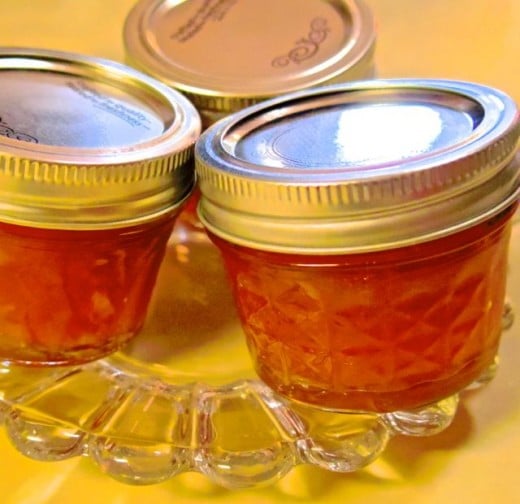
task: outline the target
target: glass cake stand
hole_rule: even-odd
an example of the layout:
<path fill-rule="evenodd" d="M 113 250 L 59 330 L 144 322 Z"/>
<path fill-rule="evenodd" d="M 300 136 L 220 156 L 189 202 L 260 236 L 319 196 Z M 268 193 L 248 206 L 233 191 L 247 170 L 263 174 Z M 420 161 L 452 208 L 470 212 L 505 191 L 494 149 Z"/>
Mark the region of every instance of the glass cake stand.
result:
<path fill-rule="evenodd" d="M 431 436 L 446 429 L 456 415 L 461 393 L 419 410 L 376 414 L 351 414 L 325 410 L 292 402 L 278 396 L 255 377 L 217 251 L 201 231 L 181 223 L 175 228 L 159 277 L 147 323 L 140 336 L 123 351 L 103 360 L 75 367 L 25 368 L 0 364 L 0 418 L 14 447 L 25 456 L 44 461 L 54 461 L 82 455 L 90 457 L 104 473 L 124 483 L 135 484 L 159 483 L 185 471 L 198 471 L 223 487 L 240 488 L 273 483 L 298 464 L 311 464 L 331 471 L 350 472 L 363 468 L 380 456 L 393 436 Z M 491 380 L 495 372 L 494 364 L 470 389 L 480 387 Z M 509 303 L 504 314 L 504 330 L 511 325 L 513 316 Z"/>

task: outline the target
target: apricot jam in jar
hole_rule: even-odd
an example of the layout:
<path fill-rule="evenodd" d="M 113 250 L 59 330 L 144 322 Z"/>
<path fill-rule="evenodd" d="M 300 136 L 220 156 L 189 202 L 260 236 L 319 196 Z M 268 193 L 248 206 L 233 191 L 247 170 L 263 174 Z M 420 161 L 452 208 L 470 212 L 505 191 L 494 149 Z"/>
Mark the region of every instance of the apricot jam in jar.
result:
<path fill-rule="evenodd" d="M 0 290 L 0 360 L 25 365 L 66 365 L 93 360 L 117 350 L 138 332 L 143 322 L 156 277 L 175 218 L 194 186 L 193 145 L 200 132 L 200 119 L 195 109 L 185 97 L 151 78 L 117 63 L 81 55 L 34 49 L 6 49 L 0 50 Z"/>
<path fill-rule="evenodd" d="M 200 137 L 194 150 L 201 194 L 198 215 L 222 253 L 251 355 L 259 377 L 278 393 L 295 400 L 337 410 L 383 412 L 414 410 L 456 394 L 481 376 L 493 362 L 499 346 L 505 292 L 508 246 L 512 216 L 518 200 L 518 164 L 515 153 L 520 130 L 519 113 L 513 101 L 499 90 L 472 83 L 454 81 L 405 79 L 368 81 L 328 86 L 286 95 L 249 108 L 211 127 Z"/>

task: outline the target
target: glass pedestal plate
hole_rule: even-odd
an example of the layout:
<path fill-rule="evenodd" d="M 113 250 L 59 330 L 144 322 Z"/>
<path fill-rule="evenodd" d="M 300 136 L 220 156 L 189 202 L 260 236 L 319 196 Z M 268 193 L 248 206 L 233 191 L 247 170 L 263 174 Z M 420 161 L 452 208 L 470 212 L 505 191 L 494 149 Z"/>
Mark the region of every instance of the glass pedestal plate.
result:
<path fill-rule="evenodd" d="M 0 419 L 12 443 L 19 452 L 36 460 L 55 461 L 77 456 L 88 456 L 108 475 L 124 483 L 135 484 L 159 483 L 185 471 L 199 471 L 218 484 L 229 489 L 272 484 L 297 464 L 311 464 L 330 471 L 351 472 L 365 467 L 380 456 L 393 436 L 431 436 L 446 429 L 457 414 L 459 394 L 419 410 L 376 414 L 351 414 L 329 411 L 288 401 L 278 396 L 255 377 L 217 251 L 203 234 L 181 224 L 176 227 L 163 264 L 146 326 L 130 346 L 108 358 L 82 366 L 49 368 L 22 368 L 6 364 L 0 365 Z M 495 369 L 494 365 L 470 389 L 480 387 L 492 379 Z M 504 330 L 512 324 L 512 312 L 508 305 L 504 315 Z"/>

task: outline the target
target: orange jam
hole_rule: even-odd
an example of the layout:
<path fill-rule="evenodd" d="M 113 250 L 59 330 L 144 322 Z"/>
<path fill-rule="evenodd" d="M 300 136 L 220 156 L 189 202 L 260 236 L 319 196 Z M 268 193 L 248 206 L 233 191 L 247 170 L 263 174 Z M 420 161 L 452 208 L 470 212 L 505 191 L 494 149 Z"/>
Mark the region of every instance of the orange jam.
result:
<path fill-rule="evenodd" d="M 251 353 L 259 376 L 278 393 L 293 399 L 340 410 L 363 410 L 383 412 L 415 408 L 445 398 L 465 388 L 492 364 L 498 349 L 505 289 L 510 221 L 514 206 L 493 219 L 456 234 L 421 244 L 385 251 L 333 256 L 281 254 L 256 250 L 227 242 L 213 235 L 213 239 L 222 251 Z"/>
<path fill-rule="evenodd" d="M 115 351 L 130 339 L 142 326 L 156 277 L 174 220 L 170 217 L 154 223 L 131 228 L 90 231 L 50 230 L 0 224 L 0 358 L 23 364 L 42 365 L 75 364 L 94 359 Z"/>

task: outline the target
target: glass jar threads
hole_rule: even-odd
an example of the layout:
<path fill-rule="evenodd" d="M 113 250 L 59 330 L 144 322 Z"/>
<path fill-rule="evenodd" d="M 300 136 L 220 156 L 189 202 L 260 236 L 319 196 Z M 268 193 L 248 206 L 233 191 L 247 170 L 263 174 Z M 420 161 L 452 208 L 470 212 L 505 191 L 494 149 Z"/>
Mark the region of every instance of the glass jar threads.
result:
<path fill-rule="evenodd" d="M 191 103 L 180 94 L 138 72 L 119 64 L 85 56 L 52 51 L 24 49 L 1 49 L 0 54 L 0 194 L 0 360 L 31 365 L 72 364 L 92 360 L 117 350 L 140 329 L 175 216 L 195 184 L 192 161 L 194 143 L 200 132 L 200 118 Z"/>
<path fill-rule="evenodd" d="M 499 345 L 504 298 L 509 231 L 518 196 L 518 164 L 514 159 L 520 128 L 518 109 L 510 98 L 498 90 L 467 82 L 404 79 L 341 84 L 294 93 L 253 106 L 209 128 L 196 143 L 196 167 L 202 196 L 199 206 L 200 219 L 223 254 L 246 337 L 259 376 L 278 393 L 297 400 L 339 410 L 387 412 L 421 407 L 455 394 L 476 380 L 492 363 Z"/>
<path fill-rule="evenodd" d="M 126 18 L 123 37 L 129 63 L 186 94 L 198 108 L 205 126 L 230 113 L 267 98 L 316 85 L 370 77 L 373 73 L 373 57 L 375 36 L 374 21 L 370 11 L 362 0 L 209 0 L 180 0 L 173 2 L 162 0 L 139 0 Z"/>

